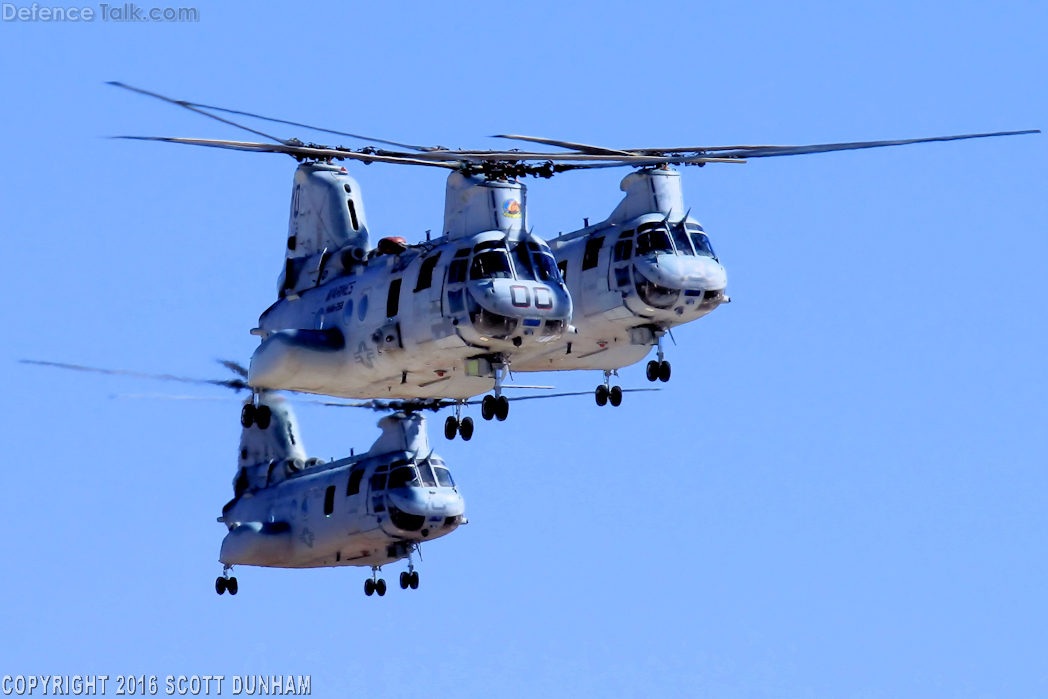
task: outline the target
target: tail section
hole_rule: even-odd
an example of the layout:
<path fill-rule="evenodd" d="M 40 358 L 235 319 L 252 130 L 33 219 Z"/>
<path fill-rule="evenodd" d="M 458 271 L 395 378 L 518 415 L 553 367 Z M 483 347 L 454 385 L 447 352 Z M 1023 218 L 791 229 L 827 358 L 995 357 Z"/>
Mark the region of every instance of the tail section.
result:
<path fill-rule="evenodd" d="M 245 468 L 274 461 L 297 460 L 306 461 L 306 452 L 302 442 L 298 424 L 290 407 L 285 400 L 277 396 L 262 395 L 256 408 L 250 401 L 245 403 L 242 424 L 247 424 L 242 430 L 239 454 L 239 464 L 241 471 Z"/>

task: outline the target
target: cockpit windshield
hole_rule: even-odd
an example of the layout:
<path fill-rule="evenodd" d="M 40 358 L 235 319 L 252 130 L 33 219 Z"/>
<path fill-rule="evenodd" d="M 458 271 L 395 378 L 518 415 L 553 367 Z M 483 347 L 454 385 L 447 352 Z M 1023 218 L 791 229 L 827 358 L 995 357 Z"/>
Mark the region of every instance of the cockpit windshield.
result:
<path fill-rule="evenodd" d="M 531 257 L 527 244 L 523 242 L 519 242 L 512 249 L 517 280 L 536 281 L 536 276 L 535 271 L 532 264 Z"/>
<path fill-rule="evenodd" d="M 493 279 L 509 279 L 513 277 L 506 249 L 493 249 L 481 252 L 475 255 L 470 270 L 470 280 Z"/>
<path fill-rule="evenodd" d="M 639 234 L 637 240 L 637 255 L 643 255 L 655 252 L 664 252 L 673 253 L 673 248 L 668 234 L 665 228 L 655 228 L 657 229 L 645 231 Z"/>
<path fill-rule="evenodd" d="M 512 249 L 512 257 L 517 279 L 521 280 L 557 283 L 561 280 L 555 260 L 548 249 L 533 242 L 519 242 Z"/>
<path fill-rule="evenodd" d="M 678 254 L 690 256 L 694 255 L 687 231 L 683 224 L 671 225 L 671 232 L 673 237 L 673 241 Z"/>
<path fill-rule="evenodd" d="M 702 227 L 699 224 L 687 223 L 687 229 L 697 255 L 709 257 L 716 259 L 716 256 L 713 250 L 709 239 L 703 231 Z"/>

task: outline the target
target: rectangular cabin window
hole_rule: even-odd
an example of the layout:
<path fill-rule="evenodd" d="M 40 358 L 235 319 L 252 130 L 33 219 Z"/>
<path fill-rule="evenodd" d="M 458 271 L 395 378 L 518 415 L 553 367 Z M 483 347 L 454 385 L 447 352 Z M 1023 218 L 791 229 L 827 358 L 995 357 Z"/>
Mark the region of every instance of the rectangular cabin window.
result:
<path fill-rule="evenodd" d="M 414 293 L 431 287 L 433 271 L 441 256 L 439 252 L 438 253 L 425 259 L 422 263 Z"/>
<path fill-rule="evenodd" d="M 557 265 L 565 284 L 567 283 L 567 275 L 568 265 L 567 261 L 562 261 Z"/>
<path fill-rule="evenodd" d="M 355 205 L 353 200 L 350 196 L 347 200 L 348 209 L 350 214 L 352 228 L 355 230 L 359 230 L 359 225 Z"/>
<path fill-rule="evenodd" d="M 360 486 L 364 473 L 364 468 L 353 470 L 349 477 L 346 494 L 348 496 L 355 495 L 360 492 Z"/>
<path fill-rule="evenodd" d="M 371 479 L 371 491 L 380 491 L 385 489 L 386 485 L 387 473 L 383 471 L 383 472 L 374 474 Z"/>
<path fill-rule="evenodd" d="M 621 287 L 630 285 L 630 269 L 627 265 L 626 267 L 619 267 L 614 269 L 616 281 L 616 286 Z"/>
<path fill-rule="evenodd" d="M 465 281 L 466 275 L 468 268 L 468 260 L 464 259 L 454 259 L 449 267 L 448 278 L 448 283 L 450 284 L 459 283 Z"/>
<path fill-rule="evenodd" d="M 333 485 L 327 488 L 325 493 L 324 508 L 324 515 L 329 516 L 333 513 L 334 501 L 336 487 Z"/>
<path fill-rule="evenodd" d="M 583 271 L 597 267 L 598 262 L 599 253 L 604 241 L 604 236 L 591 239 L 586 243 L 582 265 Z"/>
<path fill-rule="evenodd" d="M 399 304 L 402 278 L 397 278 L 391 281 L 387 298 L 386 313 L 387 318 L 392 318 L 396 316 L 399 310 Z"/>

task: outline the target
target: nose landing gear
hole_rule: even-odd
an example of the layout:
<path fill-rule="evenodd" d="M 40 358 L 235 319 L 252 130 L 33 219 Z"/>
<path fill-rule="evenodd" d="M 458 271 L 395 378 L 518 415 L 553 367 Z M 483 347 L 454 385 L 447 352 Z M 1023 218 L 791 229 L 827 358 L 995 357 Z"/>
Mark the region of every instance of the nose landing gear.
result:
<path fill-rule="evenodd" d="M 412 589 L 417 589 L 419 584 L 419 575 L 417 571 L 415 571 L 409 554 L 408 571 L 401 572 L 399 579 L 401 589 L 406 589 L 409 587 Z"/>
<path fill-rule="evenodd" d="M 613 375 L 617 376 L 617 371 L 611 370 L 604 370 L 604 383 L 598 386 L 595 391 L 595 399 L 598 406 L 603 406 L 610 402 L 612 406 L 618 407 L 622 401 L 623 393 L 621 387 L 617 386 L 610 386 L 610 377 Z"/>

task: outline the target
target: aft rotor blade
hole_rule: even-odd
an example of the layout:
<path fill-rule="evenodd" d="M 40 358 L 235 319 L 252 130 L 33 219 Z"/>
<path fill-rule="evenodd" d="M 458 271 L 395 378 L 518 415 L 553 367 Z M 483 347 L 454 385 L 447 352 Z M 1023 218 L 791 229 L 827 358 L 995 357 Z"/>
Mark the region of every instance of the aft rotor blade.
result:
<path fill-rule="evenodd" d="M 226 380 L 212 380 L 178 376 L 167 374 L 156 374 L 117 369 L 110 369 L 63 363 L 24 359 L 20 363 L 33 365 L 54 367 L 77 371 L 142 378 L 146 378 L 202 385 L 213 385 L 240 390 L 249 388 L 246 383 L 238 379 Z"/>
<path fill-rule="evenodd" d="M 186 101 L 177 100 L 149 91 L 131 86 L 115 81 L 109 81 L 107 84 L 148 96 L 182 107 L 199 114 L 218 121 L 263 137 L 278 143 L 287 143 L 287 141 L 218 116 L 199 109 L 198 106 Z"/>
<path fill-rule="evenodd" d="M 625 156 L 629 157 L 636 154 L 626 151 L 618 150 L 560 140 L 520 135 L 496 135 L 492 138 L 498 138 L 530 142 L 554 146 L 589 154 L 598 155 Z"/>
<path fill-rule="evenodd" d="M 322 160 L 333 159 L 337 160 L 350 159 L 367 163 L 378 162 L 417 165 L 450 169 L 458 169 L 456 165 L 444 162 L 436 162 L 407 157 L 364 153 L 336 148 L 302 146 L 282 144 L 272 144 L 206 139 L 168 137 L 116 136 L 117 139 L 153 141 L 203 146 L 242 151 L 280 153 L 299 158 Z"/>
<path fill-rule="evenodd" d="M 247 379 L 249 375 L 248 369 L 238 362 L 231 360 L 217 360 L 218 363 L 245 379 Z"/>
<path fill-rule="evenodd" d="M 549 394 L 538 394 L 525 396 L 507 397 L 508 401 L 515 401 L 575 396 L 579 396 L 586 395 L 591 396 L 595 393 L 591 390 L 589 391 L 565 392 Z M 630 388 L 626 389 L 622 389 L 623 393 L 632 392 L 644 392 L 659 391 L 662 389 L 656 388 Z M 466 401 L 466 404 L 478 404 L 483 401 L 478 400 Z"/>

